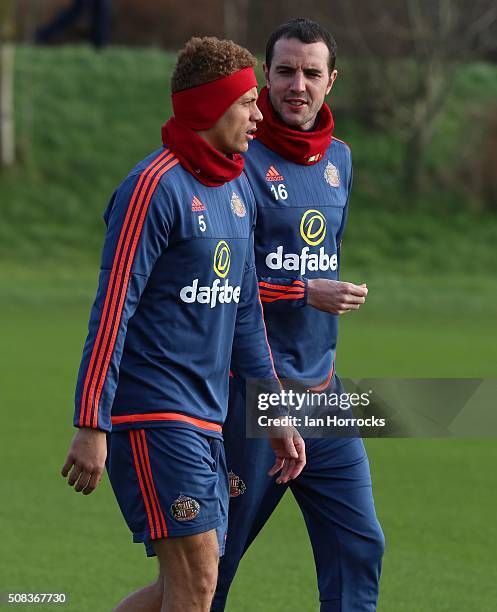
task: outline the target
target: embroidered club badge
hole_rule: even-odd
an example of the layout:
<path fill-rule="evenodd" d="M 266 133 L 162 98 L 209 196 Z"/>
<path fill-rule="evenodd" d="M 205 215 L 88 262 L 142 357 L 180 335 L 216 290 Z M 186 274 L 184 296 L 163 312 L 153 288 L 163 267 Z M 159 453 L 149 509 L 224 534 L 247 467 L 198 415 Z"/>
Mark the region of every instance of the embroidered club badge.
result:
<path fill-rule="evenodd" d="M 239 496 L 246 492 L 246 486 L 242 479 L 234 473 L 231 470 L 228 475 L 229 479 L 230 498 Z"/>
<path fill-rule="evenodd" d="M 178 521 L 187 521 L 196 518 L 200 511 L 200 504 L 193 498 L 181 494 L 173 503 L 170 508 L 171 516 Z"/>
<path fill-rule="evenodd" d="M 234 214 L 240 217 L 244 217 L 246 214 L 246 208 L 243 202 L 237 194 L 233 191 L 231 201 L 231 208 Z"/>
<path fill-rule="evenodd" d="M 324 177 L 327 183 L 332 187 L 340 187 L 340 177 L 338 168 L 330 162 L 328 161 L 327 165 L 324 172 Z"/>

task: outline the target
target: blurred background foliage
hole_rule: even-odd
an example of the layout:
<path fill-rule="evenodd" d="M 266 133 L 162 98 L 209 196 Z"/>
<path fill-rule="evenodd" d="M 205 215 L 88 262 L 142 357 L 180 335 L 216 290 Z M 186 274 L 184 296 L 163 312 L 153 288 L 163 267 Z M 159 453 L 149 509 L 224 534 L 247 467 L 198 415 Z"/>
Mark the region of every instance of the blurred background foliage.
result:
<path fill-rule="evenodd" d="M 381 265 L 400 271 L 460 271 L 479 252 L 477 270 L 483 274 L 491 272 L 494 258 L 489 248 L 497 237 L 494 214 L 497 210 L 497 4 L 488 0 L 337 1 L 329 3 L 305 2 L 305 14 L 328 25 L 337 38 L 339 78 L 328 100 L 335 114 L 336 134 L 352 145 L 355 179 L 351 221 L 347 237 L 354 247 L 347 251 L 347 264 L 363 272 Z M 112 20 L 112 45 L 99 53 L 86 45 L 74 45 L 87 34 L 88 25 L 83 18 L 54 41 L 65 46 L 35 47 L 28 45 L 36 28 L 68 1 L 51 0 L 41 3 L 25 0 L 15 5 L 16 56 L 12 78 L 14 85 L 16 163 L 1 172 L 2 222 L 0 226 L 0 254 L 2 258 L 29 261 L 44 259 L 94 257 L 101 242 L 103 226 L 100 215 L 114 188 L 136 161 L 160 144 L 160 126 L 170 114 L 169 81 L 175 52 L 190 35 L 212 34 L 235 38 L 263 56 L 264 40 L 270 29 L 287 18 L 303 13 L 302 3 L 237 0 L 218 2 L 192 1 L 186 13 L 179 2 L 123 1 L 114 4 Z"/>

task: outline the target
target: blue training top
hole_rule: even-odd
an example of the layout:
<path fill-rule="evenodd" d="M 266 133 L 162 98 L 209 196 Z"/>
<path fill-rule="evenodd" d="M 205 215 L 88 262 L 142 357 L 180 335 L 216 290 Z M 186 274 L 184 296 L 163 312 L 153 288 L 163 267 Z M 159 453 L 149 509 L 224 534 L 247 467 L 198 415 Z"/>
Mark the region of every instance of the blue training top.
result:
<path fill-rule="evenodd" d="M 257 224 L 255 234 L 255 256 L 261 299 L 264 305 L 267 330 L 277 372 L 280 377 L 304 380 L 311 386 L 326 386 L 333 374 L 338 330 L 337 316 L 320 311 L 307 305 L 307 279 L 321 278 L 337 280 L 339 276 L 340 242 L 345 225 L 352 180 L 351 154 L 348 145 L 334 138 L 319 163 L 310 166 L 299 165 L 280 156 L 257 140 L 252 143 L 245 157 L 245 170 L 257 202 Z"/>
<path fill-rule="evenodd" d="M 256 208 L 252 192 L 244 175 L 219 187 L 205 187 L 182 167 L 172 152 L 163 147 L 138 164 L 114 193 L 104 216 L 107 225 L 98 290 L 91 314 L 76 390 L 74 425 L 109 430 L 171 425 L 199 429 L 210 435 L 220 436 L 227 409 L 229 367 L 233 349 L 233 365 L 248 378 L 271 379 L 270 386 L 277 383 L 264 325 L 253 256 L 253 232 Z"/>

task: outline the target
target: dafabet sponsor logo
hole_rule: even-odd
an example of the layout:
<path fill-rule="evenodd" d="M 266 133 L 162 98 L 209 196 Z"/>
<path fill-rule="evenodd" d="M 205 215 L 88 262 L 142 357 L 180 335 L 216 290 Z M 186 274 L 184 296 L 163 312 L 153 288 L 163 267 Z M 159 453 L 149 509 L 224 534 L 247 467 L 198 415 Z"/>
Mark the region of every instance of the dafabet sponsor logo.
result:
<path fill-rule="evenodd" d="M 183 287 L 180 292 L 180 297 L 183 302 L 188 303 L 192 303 L 197 302 L 201 304 L 209 304 L 210 308 L 214 308 L 218 303 L 225 304 L 232 302 L 238 303 L 240 296 L 240 286 L 234 286 L 230 285 L 228 277 L 231 265 L 231 253 L 229 245 L 226 241 L 222 240 L 217 243 L 214 253 L 213 262 L 213 270 L 218 277 L 213 281 L 211 285 L 203 286 L 199 286 L 199 278 L 194 279 L 191 285 Z"/>
<path fill-rule="evenodd" d="M 300 224 L 300 236 L 309 246 L 303 247 L 300 253 L 285 253 L 283 245 L 278 246 L 275 252 L 269 253 L 266 257 L 266 263 L 267 267 L 273 270 L 279 270 L 284 269 L 290 271 L 297 271 L 303 276 L 308 271 L 326 271 L 330 270 L 335 271 L 338 266 L 338 258 L 336 253 L 328 255 L 322 245 L 317 253 L 311 251 L 311 247 L 315 247 L 322 243 L 326 235 L 327 227 L 325 216 L 320 211 L 313 209 L 309 209 L 302 216 Z"/>

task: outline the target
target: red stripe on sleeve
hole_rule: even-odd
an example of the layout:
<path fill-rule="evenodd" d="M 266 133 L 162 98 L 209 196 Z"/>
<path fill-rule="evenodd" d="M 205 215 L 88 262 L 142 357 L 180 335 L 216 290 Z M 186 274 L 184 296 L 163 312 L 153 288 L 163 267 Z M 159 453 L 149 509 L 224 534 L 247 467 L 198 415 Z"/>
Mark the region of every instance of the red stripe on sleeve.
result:
<path fill-rule="evenodd" d="M 106 355 L 99 383 L 95 395 L 95 401 L 93 423 L 93 427 L 97 428 L 98 422 L 98 413 L 99 401 L 112 355 L 118 331 L 131 270 L 138 242 L 140 237 L 146 214 L 150 201 L 159 181 L 164 174 L 178 163 L 178 159 L 174 159 L 165 166 L 161 168 L 153 182 L 145 202 L 143 206 L 138 226 L 136 230 L 133 242 L 131 246 L 131 251 L 126 268 L 118 305 L 110 343 Z M 114 302 L 118 300 L 116 295 Z M 106 331 L 109 332 L 110 328 Z"/>
<path fill-rule="evenodd" d="M 296 289 L 296 288 L 289 292 L 285 291 L 281 291 L 277 292 L 273 291 L 269 291 L 266 289 L 260 289 L 259 292 L 262 300 L 266 302 L 274 302 L 277 300 L 299 300 L 303 298 L 305 294 L 303 289 Z"/>
<path fill-rule="evenodd" d="M 121 319 L 121 315 L 137 244 L 140 236 L 146 212 L 154 191 L 162 175 L 179 162 L 167 149 L 142 173 L 132 195 L 121 231 L 110 277 L 99 327 L 88 368 L 83 391 L 80 415 L 80 425 L 91 426 L 95 428 L 98 426 L 98 406 L 100 397 L 113 351 Z M 158 172 L 149 191 L 152 176 Z M 131 236 L 135 237 L 130 247 Z M 126 270 L 123 268 L 127 260 Z M 109 335 L 111 339 L 108 345 Z M 91 417 L 93 408 L 93 420 Z"/>
<path fill-rule="evenodd" d="M 278 290 L 288 291 L 305 288 L 305 283 L 299 280 L 295 280 L 291 285 L 282 285 L 269 283 L 262 281 L 259 282 L 259 287 L 264 288 Z"/>
<path fill-rule="evenodd" d="M 109 305 L 111 301 L 112 293 L 112 289 L 116 273 L 121 272 L 118 268 L 117 263 L 121 256 L 122 248 L 130 223 L 135 211 L 135 204 L 143 185 L 147 178 L 149 173 L 154 171 L 162 163 L 171 157 L 170 151 L 166 149 L 142 172 L 133 192 L 126 214 L 116 250 L 99 327 L 96 339 L 93 348 L 88 368 L 83 391 L 80 414 L 80 426 L 90 426 L 92 400 L 96 380 L 92 378 L 93 367 L 101 349 L 100 342 L 109 312 Z"/>
<path fill-rule="evenodd" d="M 283 293 L 278 294 L 278 293 L 267 292 L 261 291 L 260 293 L 261 297 L 268 299 L 278 300 L 279 299 L 296 300 L 300 299 L 304 297 L 304 293 L 303 292 L 287 294 Z"/>
<path fill-rule="evenodd" d="M 270 302 L 274 302 L 280 300 L 294 300 L 303 299 L 304 297 L 304 293 L 300 293 L 302 294 L 295 294 L 285 295 L 287 294 L 273 296 L 275 295 L 271 293 L 271 297 L 268 297 L 262 294 L 261 295 L 261 300 L 266 303 Z"/>
<path fill-rule="evenodd" d="M 305 291 L 301 288 L 293 288 L 288 291 L 274 291 L 263 288 L 260 288 L 259 292 L 261 295 L 265 295 L 269 297 L 274 297 L 286 295 L 289 296 L 293 296 L 297 294 L 301 295 Z"/>
<path fill-rule="evenodd" d="M 304 288 L 301 288 L 293 287 L 289 289 L 284 291 L 282 290 L 272 290 L 264 288 L 260 288 L 259 290 L 261 295 L 264 294 L 269 296 L 284 295 L 290 295 L 294 294 L 299 293 L 299 294 L 304 292 Z"/>

